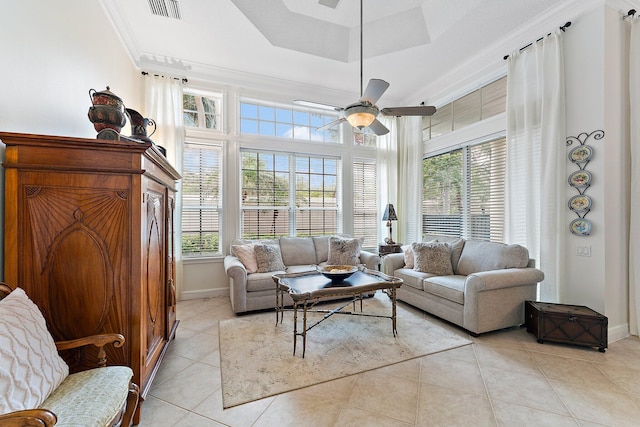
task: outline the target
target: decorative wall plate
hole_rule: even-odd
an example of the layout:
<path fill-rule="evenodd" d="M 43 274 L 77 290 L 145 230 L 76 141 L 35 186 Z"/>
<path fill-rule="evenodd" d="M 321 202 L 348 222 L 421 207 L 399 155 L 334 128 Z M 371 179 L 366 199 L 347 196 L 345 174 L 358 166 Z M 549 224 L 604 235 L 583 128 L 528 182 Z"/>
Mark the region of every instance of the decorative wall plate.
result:
<path fill-rule="evenodd" d="M 581 163 L 588 162 L 591 158 L 593 154 L 593 150 L 590 146 L 583 145 L 572 148 L 568 155 L 570 161 L 574 163 Z"/>
<path fill-rule="evenodd" d="M 584 195 L 577 195 L 570 198 L 568 203 L 569 209 L 575 212 L 582 212 L 589 211 L 592 203 L 591 197 Z"/>
<path fill-rule="evenodd" d="M 586 219 L 579 218 L 573 220 L 570 224 L 570 230 L 572 234 L 582 236 L 586 236 L 590 235 L 591 229 L 591 225 L 590 221 Z"/>
<path fill-rule="evenodd" d="M 592 179 L 592 176 L 590 172 L 582 170 L 578 170 L 580 171 L 576 171 L 569 175 L 568 179 L 569 185 L 575 188 L 584 188 L 589 187 Z"/>

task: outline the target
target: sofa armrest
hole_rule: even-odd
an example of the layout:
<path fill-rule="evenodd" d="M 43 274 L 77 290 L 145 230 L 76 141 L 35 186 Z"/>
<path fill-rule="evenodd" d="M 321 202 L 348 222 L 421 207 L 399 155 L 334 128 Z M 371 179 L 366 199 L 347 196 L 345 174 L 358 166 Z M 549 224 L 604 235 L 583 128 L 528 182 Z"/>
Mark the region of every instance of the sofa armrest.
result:
<path fill-rule="evenodd" d="M 365 251 L 360 251 L 360 262 L 366 266 L 366 268 L 373 270 L 377 270 L 380 262 L 380 257 L 376 254 L 371 252 Z"/>
<path fill-rule="evenodd" d="M 0 415 L 0 424 L 4 427 L 22 427 L 26 426 L 51 427 L 55 425 L 57 421 L 57 416 L 49 410 L 45 409 L 29 409 L 27 410 L 23 410 Z"/>
<path fill-rule="evenodd" d="M 544 273 L 538 269 L 526 267 L 528 268 L 514 268 L 479 272 L 468 275 L 465 284 L 465 295 L 470 292 L 476 292 L 535 284 L 541 282 L 544 278 Z"/>
<path fill-rule="evenodd" d="M 224 259 L 224 266 L 226 274 L 229 278 L 230 296 L 232 308 L 235 313 L 239 313 L 247 311 L 247 271 L 244 265 L 238 258 L 232 255 L 227 255 Z"/>
<path fill-rule="evenodd" d="M 405 265 L 404 260 L 404 253 L 394 253 L 386 255 L 382 258 L 382 272 L 389 275 L 393 275 L 395 271 L 399 269 L 404 268 Z"/>

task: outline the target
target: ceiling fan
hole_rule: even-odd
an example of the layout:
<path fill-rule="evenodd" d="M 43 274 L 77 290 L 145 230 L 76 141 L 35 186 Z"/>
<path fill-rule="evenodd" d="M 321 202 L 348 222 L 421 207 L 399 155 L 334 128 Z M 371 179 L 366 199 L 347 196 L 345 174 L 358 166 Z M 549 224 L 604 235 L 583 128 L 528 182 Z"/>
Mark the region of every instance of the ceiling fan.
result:
<path fill-rule="evenodd" d="M 386 135 L 390 130 L 376 118 L 380 112 L 385 116 L 431 116 L 436 112 L 436 108 L 432 106 L 423 106 L 391 107 L 379 109 L 376 104 L 378 100 L 389 87 L 389 83 L 381 79 L 370 79 L 365 90 L 363 92 L 363 0 L 360 0 L 360 92 L 361 96 L 358 102 L 349 105 L 343 108 L 324 104 L 301 100 L 295 100 L 294 104 L 337 111 L 342 112 L 342 117 L 316 129 L 319 130 L 324 130 L 335 126 L 346 121 L 354 127 L 361 129 L 368 128 L 377 135 Z"/>

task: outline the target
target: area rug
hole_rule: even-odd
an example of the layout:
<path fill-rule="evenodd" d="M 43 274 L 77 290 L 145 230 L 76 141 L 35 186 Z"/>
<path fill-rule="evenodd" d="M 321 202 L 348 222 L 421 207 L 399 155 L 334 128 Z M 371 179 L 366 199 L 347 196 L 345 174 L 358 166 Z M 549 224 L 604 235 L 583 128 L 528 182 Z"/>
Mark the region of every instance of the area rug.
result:
<path fill-rule="evenodd" d="M 328 381 L 472 343 L 461 332 L 457 333 L 448 330 L 426 319 L 420 314 L 398 305 L 397 316 L 397 336 L 393 337 L 391 319 L 336 314 L 316 326 L 307 333 L 306 357 L 302 358 L 302 338 L 298 337 L 296 356 L 293 355 L 293 312 L 284 312 L 284 322 L 275 326 L 275 312 L 252 314 L 221 321 L 219 328 L 223 407 L 227 408 L 266 397 Z M 365 300 L 363 309 L 365 313 L 389 315 L 391 305 L 388 298 L 383 295 Z M 309 324 L 321 319 L 323 315 L 310 313 L 308 317 Z M 300 329 L 302 322 L 299 314 L 298 324 Z"/>

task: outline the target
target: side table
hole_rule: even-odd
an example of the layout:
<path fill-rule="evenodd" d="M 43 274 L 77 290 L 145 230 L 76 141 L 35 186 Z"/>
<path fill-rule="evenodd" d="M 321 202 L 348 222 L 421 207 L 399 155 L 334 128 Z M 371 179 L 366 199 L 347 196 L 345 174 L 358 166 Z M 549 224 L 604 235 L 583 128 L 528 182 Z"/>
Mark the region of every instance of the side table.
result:
<path fill-rule="evenodd" d="M 388 244 L 384 243 L 386 244 L 379 244 L 378 249 L 378 255 L 381 256 L 393 253 L 400 253 L 402 252 L 401 243 Z"/>

